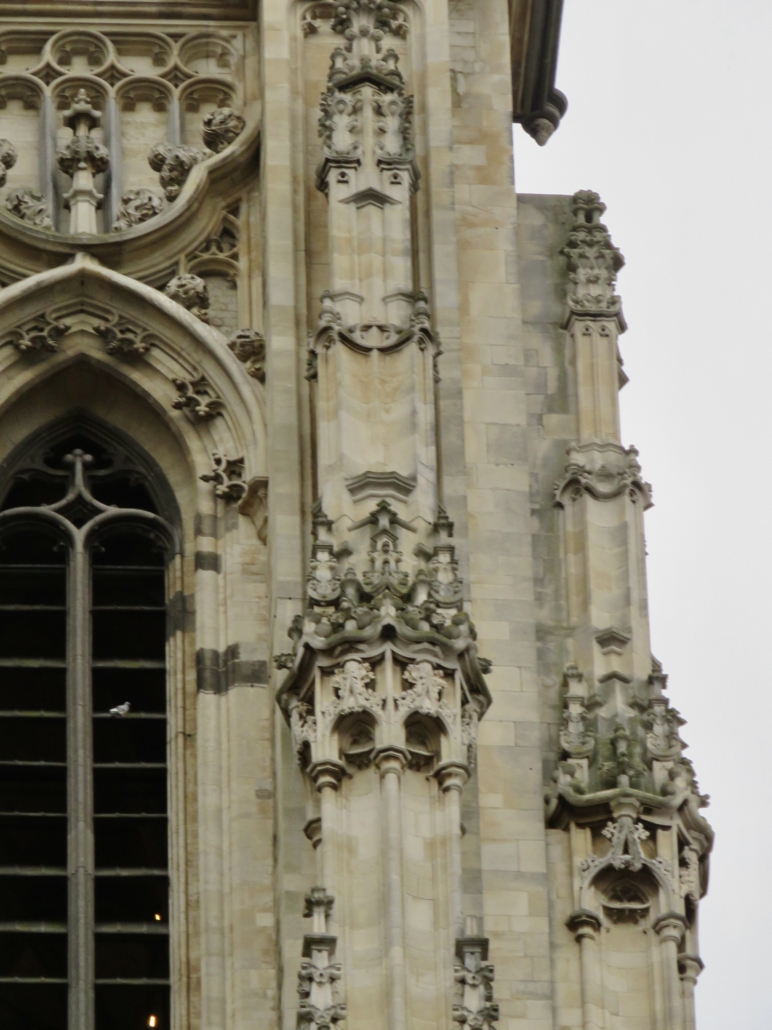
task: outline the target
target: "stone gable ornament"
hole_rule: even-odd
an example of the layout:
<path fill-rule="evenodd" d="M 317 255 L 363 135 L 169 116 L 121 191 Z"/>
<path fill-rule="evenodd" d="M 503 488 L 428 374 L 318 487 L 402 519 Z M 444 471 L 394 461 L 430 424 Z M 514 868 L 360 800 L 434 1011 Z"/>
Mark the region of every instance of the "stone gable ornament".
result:
<path fill-rule="evenodd" d="M 215 393 L 204 375 L 200 375 L 187 378 L 173 378 L 173 383 L 178 393 L 178 397 L 172 403 L 172 409 L 183 411 L 193 422 L 206 422 L 223 413 L 225 406 L 223 401 Z"/>
<path fill-rule="evenodd" d="M 104 343 L 108 354 L 124 357 L 135 356 L 144 356 L 152 346 L 159 342 L 158 338 L 151 332 L 121 316 L 114 323 L 103 323 L 96 326 L 94 331 L 100 336 Z"/>

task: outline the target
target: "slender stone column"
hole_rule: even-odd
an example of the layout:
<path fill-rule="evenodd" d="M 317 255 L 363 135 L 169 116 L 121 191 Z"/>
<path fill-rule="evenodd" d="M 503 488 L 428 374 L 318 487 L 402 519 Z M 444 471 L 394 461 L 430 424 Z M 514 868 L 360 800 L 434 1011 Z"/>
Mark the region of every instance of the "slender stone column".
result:
<path fill-rule="evenodd" d="M 320 796 L 321 818 L 319 848 L 321 852 L 320 866 L 322 882 L 334 897 L 338 886 L 337 868 L 338 860 L 338 830 L 337 809 L 338 805 L 337 794 L 345 772 L 342 763 L 331 760 L 323 760 L 312 764 L 309 773 Z"/>
<path fill-rule="evenodd" d="M 387 746 L 375 751 L 374 760 L 380 774 L 382 796 L 385 867 L 387 961 L 389 972 L 389 1030 L 406 1030 L 406 984 L 403 900 L 401 801 L 401 777 L 407 762 L 407 754 L 401 747 Z"/>
<path fill-rule="evenodd" d="M 680 975 L 683 987 L 682 991 L 684 1006 L 684 1030 L 695 1030 L 696 1026 L 694 991 L 698 977 L 704 966 L 698 955 L 680 955 L 678 962 Z"/>
<path fill-rule="evenodd" d="M 67 720 L 68 748 L 74 757 L 68 764 L 68 791 L 71 802 L 71 812 L 78 813 L 77 819 L 70 815 L 68 829 L 68 877 L 69 883 L 68 914 L 68 958 L 70 982 L 69 999 L 69 1025 L 84 1030 L 94 1029 L 94 867 L 92 755 L 92 703 L 90 670 L 91 648 L 89 608 L 90 588 L 88 564 L 84 550 L 82 534 L 78 533 L 71 549 L 68 590 L 68 637 L 71 642 L 68 655 Z"/>
<path fill-rule="evenodd" d="M 659 917 L 654 924 L 654 928 L 659 936 L 662 957 L 663 981 L 665 1000 L 665 1030 L 684 1030 L 684 1010 L 682 990 L 678 967 L 678 946 L 683 936 L 686 922 L 684 917 L 678 913 L 668 912 Z"/>
<path fill-rule="evenodd" d="M 567 920 L 567 926 L 573 932 L 580 947 L 583 1024 L 583 1030 L 602 1030 L 605 1024 L 602 991 L 602 977 L 597 935 L 600 929 L 600 920 L 596 914 L 587 910 L 579 910 L 572 913 Z"/>
<path fill-rule="evenodd" d="M 444 803 L 445 829 L 448 853 L 449 881 L 449 918 L 452 936 L 456 938 L 462 937 L 464 928 L 463 913 L 463 889 L 461 847 L 461 794 L 468 777 L 468 768 L 460 763 L 448 762 L 443 764 L 436 770 L 436 775 L 442 791 Z"/>
<path fill-rule="evenodd" d="M 63 197 L 70 210 L 70 234 L 88 233 L 93 234 L 97 232 L 96 212 L 104 197 L 94 189 L 94 176 L 105 171 L 109 165 L 109 153 L 106 147 L 91 136 L 91 130 L 101 122 L 101 113 L 94 108 L 85 90 L 80 89 L 71 106 L 63 115 L 64 124 L 72 128 L 73 135 L 64 148 L 57 153 L 57 162 L 61 170 L 72 177 L 72 189 Z"/>

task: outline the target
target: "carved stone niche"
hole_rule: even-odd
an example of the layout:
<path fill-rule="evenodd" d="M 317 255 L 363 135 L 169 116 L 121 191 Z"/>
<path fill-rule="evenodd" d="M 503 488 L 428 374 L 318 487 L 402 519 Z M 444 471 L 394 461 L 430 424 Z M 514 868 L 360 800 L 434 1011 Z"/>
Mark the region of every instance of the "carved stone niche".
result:
<path fill-rule="evenodd" d="M 358 769 L 365 769 L 371 764 L 376 745 L 376 727 L 374 719 L 367 713 L 357 713 L 344 718 L 337 728 L 337 732 L 341 759 Z"/>
<path fill-rule="evenodd" d="M 627 877 L 614 877 L 608 882 L 598 886 L 601 896 L 601 906 L 605 918 L 614 924 L 629 923 L 637 925 L 648 920 L 652 905 L 651 895 L 646 883 Z"/>

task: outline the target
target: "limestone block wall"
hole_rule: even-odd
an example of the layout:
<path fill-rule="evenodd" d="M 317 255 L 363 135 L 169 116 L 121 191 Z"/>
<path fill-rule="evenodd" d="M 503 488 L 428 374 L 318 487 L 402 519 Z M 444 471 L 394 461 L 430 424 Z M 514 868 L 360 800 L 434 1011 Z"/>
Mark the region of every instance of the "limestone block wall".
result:
<path fill-rule="evenodd" d="M 548 916 L 548 889 L 540 753 L 540 705 L 533 598 L 528 445 L 528 382 L 524 365 L 523 298 L 518 272 L 517 205 L 512 183 L 510 85 L 506 4 L 451 3 L 450 8 L 451 77 L 453 113 L 453 178 L 459 278 L 458 300 L 463 383 L 470 596 L 482 649 L 495 663 L 489 679 L 494 702 L 480 729 L 480 755 L 478 772 L 480 875 L 481 897 L 476 897 L 496 968 L 496 996 L 504 1023 L 510 1027 L 551 1027 L 553 1018 Z"/>

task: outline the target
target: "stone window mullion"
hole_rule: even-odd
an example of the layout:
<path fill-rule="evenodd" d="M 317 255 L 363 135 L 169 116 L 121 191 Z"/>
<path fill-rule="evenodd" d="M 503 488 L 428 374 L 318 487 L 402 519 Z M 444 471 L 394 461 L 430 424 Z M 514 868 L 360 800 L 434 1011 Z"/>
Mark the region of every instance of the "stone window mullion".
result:
<path fill-rule="evenodd" d="M 68 779 L 68 935 L 69 1026 L 87 1030 L 94 1029 L 94 872 L 92 707 L 91 688 L 90 575 L 89 557 L 84 547 L 84 533 L 80 530 L 70 553 L 68 590 L 67 719 Z"/>

